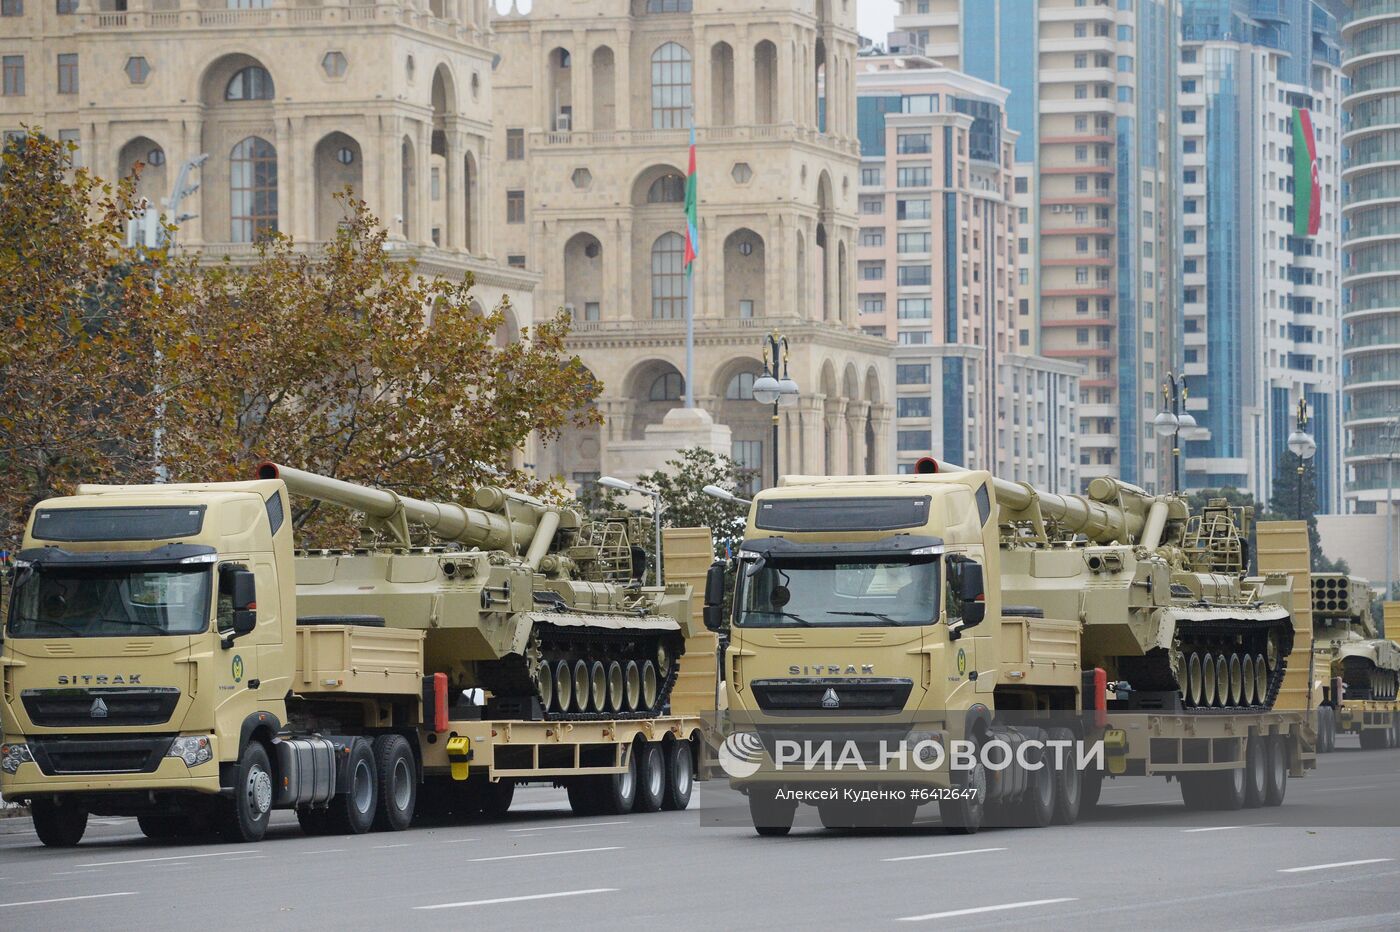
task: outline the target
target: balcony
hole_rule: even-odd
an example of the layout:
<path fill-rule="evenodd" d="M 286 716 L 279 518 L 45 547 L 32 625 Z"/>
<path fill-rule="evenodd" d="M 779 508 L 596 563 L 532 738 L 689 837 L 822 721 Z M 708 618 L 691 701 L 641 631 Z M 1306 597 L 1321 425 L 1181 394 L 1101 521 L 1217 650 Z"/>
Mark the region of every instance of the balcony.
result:
<path fill-rule="evenodd" d="M 455 40 L 484 45 L 488 36 L 476 24 L 438 18 L 423 10 L 409 9 L 399 1 L 307 6 L 293 5 L 287 0 L 272 0 L 264 7 L 234 9 L 214 0 L 173 0 L 174 8 L 118 11 L 85 10 L 77 16 L 79 32 L 120 32 L 143 33 L 197 29 L 238 29 L 356 24 L 404 25 Z"/>
<path fill-rule="evenodd" d="M 633 148 L 654 147 L 684 150 L 689 140 L 689 129 L 649 129 L 575 130 L 533 132 L 528 135 L 528 145 L 533 148 L 570 150 L 607 147 Z M 804 142 L 858 155 L 860 145 L 854 140 L 846 140 L 791 123 L 778 124 L 754 124 L 738 126 L 696 126 L 696 138 L 698 143 L 736 143 L 773 141 Z"/>

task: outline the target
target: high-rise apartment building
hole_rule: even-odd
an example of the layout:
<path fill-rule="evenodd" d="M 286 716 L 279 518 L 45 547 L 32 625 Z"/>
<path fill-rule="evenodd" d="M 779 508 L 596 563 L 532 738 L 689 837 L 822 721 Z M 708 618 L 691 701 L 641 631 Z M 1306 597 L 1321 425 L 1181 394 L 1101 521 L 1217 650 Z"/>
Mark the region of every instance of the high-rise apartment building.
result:
<path fill-rule="evenodd" d="M 1006 89 L 944 67 L 921 54 L 902 53 L 893 43 L 889 54 L 864 54 L 858 59 L 857 108 L 861 154 L 857 283 L 861 329 L 896 341 L 896 465 L 905 472 L 927 453 L 1057 490 L 1078 490 L 1075 430 L 1080 366 L 1029 355 L 1034 322 L 1024 287 L 1018 285 L 1017 261 L 1023 234 L 1013 200 L 1015 135 L 1005 122 Z"/>
<path fill-rule="evenodd" d="M 1336 511 L 1340 501 L 1340 343 L 1341 103 L 1340 38 L 1336 18 L 1314 0 L 1282 0 L 1264 5 L 1248 0 L 1183 0 L 1179 114 L 1182 154 L 1182 347 L 1175 364 L 1184 370 L 1198 437 L 1184 439 L 1184 484 L 1188 487 L 1235 487 L 1249 490 L 1261 501 L 1269 500 L 1278 459 L 1286 452 L 1299 398 L 1307 399 L 1317 452 L 1313 461 L 1321 511 Z M 1295 141 L 1310 128 L 1317 159 L 1317 178 L 1295 176 Z M 1299 218 L 1294 199 L 1307 194 L 1319 200 L 1317 233 L 1309 233 L 1306 205 Z"/>
<path fill-rule="evenodd" d="M 581 483 L 600 473 L 628 475 L 656 465 L 695 434 L 769 478 L 775 452 L 782 472 L 853 473 L 888 471 L 893 448 L 890 343 L 859 331 L 855 275 L 859 170 L 855 98 L 855 0 L 793 0 L 760 6 L 709 0 L 536 0 L 527 13 L 514 5 L 492 22 L 501 60 L 494 76 L 497 189 L 491 192 L 496 250 L 541 275 L 539 306 L 570 308 L 576 322 L 571 344 L 605 385 L 599 404 L 606 426 L 567 437 L 541 467 Z M 699 257 L 694 267 L 694 399 L 702 415 L 676 414 L 686 393 L 685 173 L 692 126 L 697 144 Z M 779 452 L 770 441 L 773 410 L 752 400 L 753 377 L 761 371 L 765 337 L 776 330 L 788 339 L 787 370 L 801 390 L 796 405 L 780 408 Z"/>
<path fill-rule="evenodd" d="M 1023 261 L 1039 327 L 1039 354 L 1083 365 L 1077 435 L 1082 476 L 1113 475 L 1152 487 L 1170 472 L 1151 424 L 1160 404 L 1158 386 L 1170 366 L 1179 270 L 1174 260 L 1179 214 L 1175 95 L 1179 22 L 1177 0 L 902 0 L 895 26 L 942 64 L 1007 88 L 1009 126 L 1017 132 L 1016 159 L 1029 165 L 1012 196 L 1033 213 Z"/>
<path fill-rule="evenodd" d="M 1372 514 L 1387 511 L 1392 478 L 1400 476 L 1400 464 L 1387 461 L 1400 455 L 1400 169 L 1400 36 L 1400 6 L 1388 0 L 1350 0 L 1350 18 L 1342 28 L 1345 56 L 1343 70 L 1350 84 L 1345 99 L 1343 192 L 1344 284 L 1344 377 L 1347 475 L 1345 489 L 1348 511 Z"/>

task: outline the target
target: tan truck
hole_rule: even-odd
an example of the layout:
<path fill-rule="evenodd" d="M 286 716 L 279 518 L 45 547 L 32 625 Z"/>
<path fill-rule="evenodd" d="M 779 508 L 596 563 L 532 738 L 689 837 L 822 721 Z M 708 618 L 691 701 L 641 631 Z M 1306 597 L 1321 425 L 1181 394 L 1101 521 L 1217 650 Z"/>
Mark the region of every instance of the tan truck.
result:
<path fill-rule="evenodd" d="M 1318 752 L 1334 751 L 1337 734 L 1357 734 L 1363 750 L 1400 747 L 1400 664 L 1400 643 L 1379 636 L 1372 613 L 1370 588 L 1363 579 L 1330 572 L 1312 576 L 1312 604 L 1314 624 L 1314 671 L 1322 698 L 1318 711 Z"/>
<path fill-rule="evenodd" d="M 1074 822 L 1082 808 L 1095 805 L 1104 775 L 1161 775 L 1178 781 L 1188 807 L 1225 809 L 1282 803 L 1287 779 L 1315 766 L 1306 703 L 1294 706 L 1288 672 L 1298 631 L 1290 614 L 1290 578 L 1281 573 L 1245 580 L 1247 514 L 1219 503 L 1193 517 L 1180 497 L 1154 496 L 1116 480 L 1095 479 L 1087 496 L 1055 495 L 927 459 L 916 475 L 866 477 L 790 477 L 755 496 L 734 570 L 733 612 L 726 627 L 719 601 L 728 568 L 716 563 L 706 589 L 706 624 L 728 630 L 725 672 L 729 718 L 721 756 L 761 835 L 788 832 L 800 802 L 814 801 L 824 825 L 835 827 L 859 822 L 856 800 L 879 800 L 878 824 L 908 824 L 921 802 L 936 800 L 946 827 L 975 832 L 989 817 L 1020 826 Z M 783 738 L 801 728 L 853 735 L 858 750 L 832 768 L 830 752 L 781 767 Z M 1072 766 L 1018 751 L 1059 741 L 1102 746 L 1103 767 Z M 1017 753 L 1014 765 L 1000 769 L 974 755 L 971 765 L 955 769 L 952 750 L 959 741 L 982 751 L 995 744 Z M 900 736 L 916 755 L 875 758 L 875 734 Z"/>
<path fill-rule="evenodd" d="M 689 580 L 700 581 L 710 558 L 708 531 L 667 532 L 672 581 L 645 587 L 617 528 L 589 528 L 572 513 L 500 490 L 485 490 L 485 508 L 429 503 L 268 465 L 256 481 L 184 485 L 90 486 L 35 507 L 16 560 L 0 665 L 3 735 L 0 744 L 0 795 L 30 805 L 38 835 L 47 846 L 77 845 L 91 814 L 135 816 L 146 835 L 158 838 L 215 830 L 231 841 L 259 840 L 274 809 L 292 809 L 308 833 L 404 829 L 419 811 L 498 813 L 509 807 L 516 782 L 541 781 L 567 787 L 576 811 L 643 811 L 688 805 L 696 768 L 702 709 L 713 705 L 713 641 L 691 617 Z M 378 536 L 359 550 L 294 553 L 289 489 L 358 509 Z"/>

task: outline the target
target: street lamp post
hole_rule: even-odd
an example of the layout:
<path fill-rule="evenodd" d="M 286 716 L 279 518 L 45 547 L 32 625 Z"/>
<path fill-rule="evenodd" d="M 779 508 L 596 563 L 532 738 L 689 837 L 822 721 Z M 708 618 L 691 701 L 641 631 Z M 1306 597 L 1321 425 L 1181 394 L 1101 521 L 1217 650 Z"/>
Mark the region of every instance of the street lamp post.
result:
<path fill-rule="evenodd" d="M 772 482 L 775 487 L 779 480 L 779 408 L 797 404 L 800 389 L 788 372 L 788 342 L 785 336 L 775 331 L 766 336 L 763 350 L 764 374 L 753 382 L 752 393 L 754 400 L 762 404 L 771 404 L 773 408 L 771 429 L 773 456 Z M 781 351 L 781 369 L 778 365 Z"/>
<path fill-rule="evenodd" d="M 1395 522 L 1394 478 L 1393 474 L 1394 464 L 1400 445 L 1400 415 L 1394 415 L 1387 426 L 1385 437 L 1388 443 L 1387 465 L 1386 502 L 1385 588 L 1383 598 L 1388 601 L 1393 598 L 1394 574 L 1394 546 L 1393 541 Z"/>
<path fill-rule="evenodd" d="M 653 580 L 656 586 L 665 585 L 662 569 L 661 536 L 661 519 L 665 509 L 659 492 L 644 488 L 629 482 L 605 475 L 597 480 L 598 484 L 606 487 L 651 497 L 653 507 L 654 555 Z"/>
<path fill-rule="evenodd" d="M 1297 471 L 1298 478 L 1297 495 L 1297 520 L 1302 521 L 1306 519 L 1303 510 L 1303 486 L 1306 462 L 1316 454 L 1316 444 L 1311 434 L 1307 432 L 1308 418 L 1308 407 L 1305 397 L 1300 397 L 1297 410 L 1295 431 L 1289 435 L 1287 442 L 1288 448 L 1299 460 Z"/>
<path fill-rule="evenodd" d="M 1181 453 L 1180 446 L 1180 438 L 1182 430 L 1194 430 L 1197 426 L 1196 418 L 1184 409 L 1188 393 L 1185 376 L 1168 372 L 1166 381 L 1162 384 L 1163 402 L 1164 408 L 1154 419 L 1154 426 L 1160 437 L 1172 436 L 1172 462 L 1173 491 L 1179 493 L 1181 489 L 1180 466 Z"/>

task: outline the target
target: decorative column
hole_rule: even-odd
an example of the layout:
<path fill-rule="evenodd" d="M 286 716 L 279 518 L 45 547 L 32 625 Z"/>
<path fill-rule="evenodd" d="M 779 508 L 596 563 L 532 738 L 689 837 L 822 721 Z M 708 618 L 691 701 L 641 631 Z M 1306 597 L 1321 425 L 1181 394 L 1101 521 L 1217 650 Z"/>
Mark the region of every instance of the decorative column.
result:
<path fill-rule="evenodd" d="M 445 137 L 446 174 L 443 193 L 446 203 L 446 227 L 444 231 L 443 246 L 450 249 L 465 249 L 467 242 L 466 221 L 466 198 L 464 162 L 465 158 L 465 134 L 462 130 L 459 118 L 449 117 L 446 122 Z"/>
<path fill-rule="evenodd" d="M 893 472 L 891 465 L 893 451 L 892 420 L 893 406 L 889 404 L 872 404 L 870 417 L 873 424 L 875 437 L 875 473 L 883 475 Z"/>
<path fill-rule="evenodd" d="M 867 466 L 866 428 L 871 406 L 869 402 L 858 400 L 849 400 L 846 413 L 848 445 L 848 475 L 863 475 L 867 473 Z"/>
<path fill-rule="evenodd" d="M 797 407 L 802 431 L 800 460 L 792 463 L 788 469 L 790 473 L 798 472 L 809 475 L 821 475 L 825 473 L 824 453 L 825 445 L 825 424 L 824 395 L 817 394 L 800 397 Z"/>
<path fill-rule="evenodd" d="M 849 475 L 849 444 L 846 418 L 847 400 L 843 398 L 825 400 L 825 425 L 829 439 L 829 460 L 827 464 L 827 472 L 831 475 Z"/>

